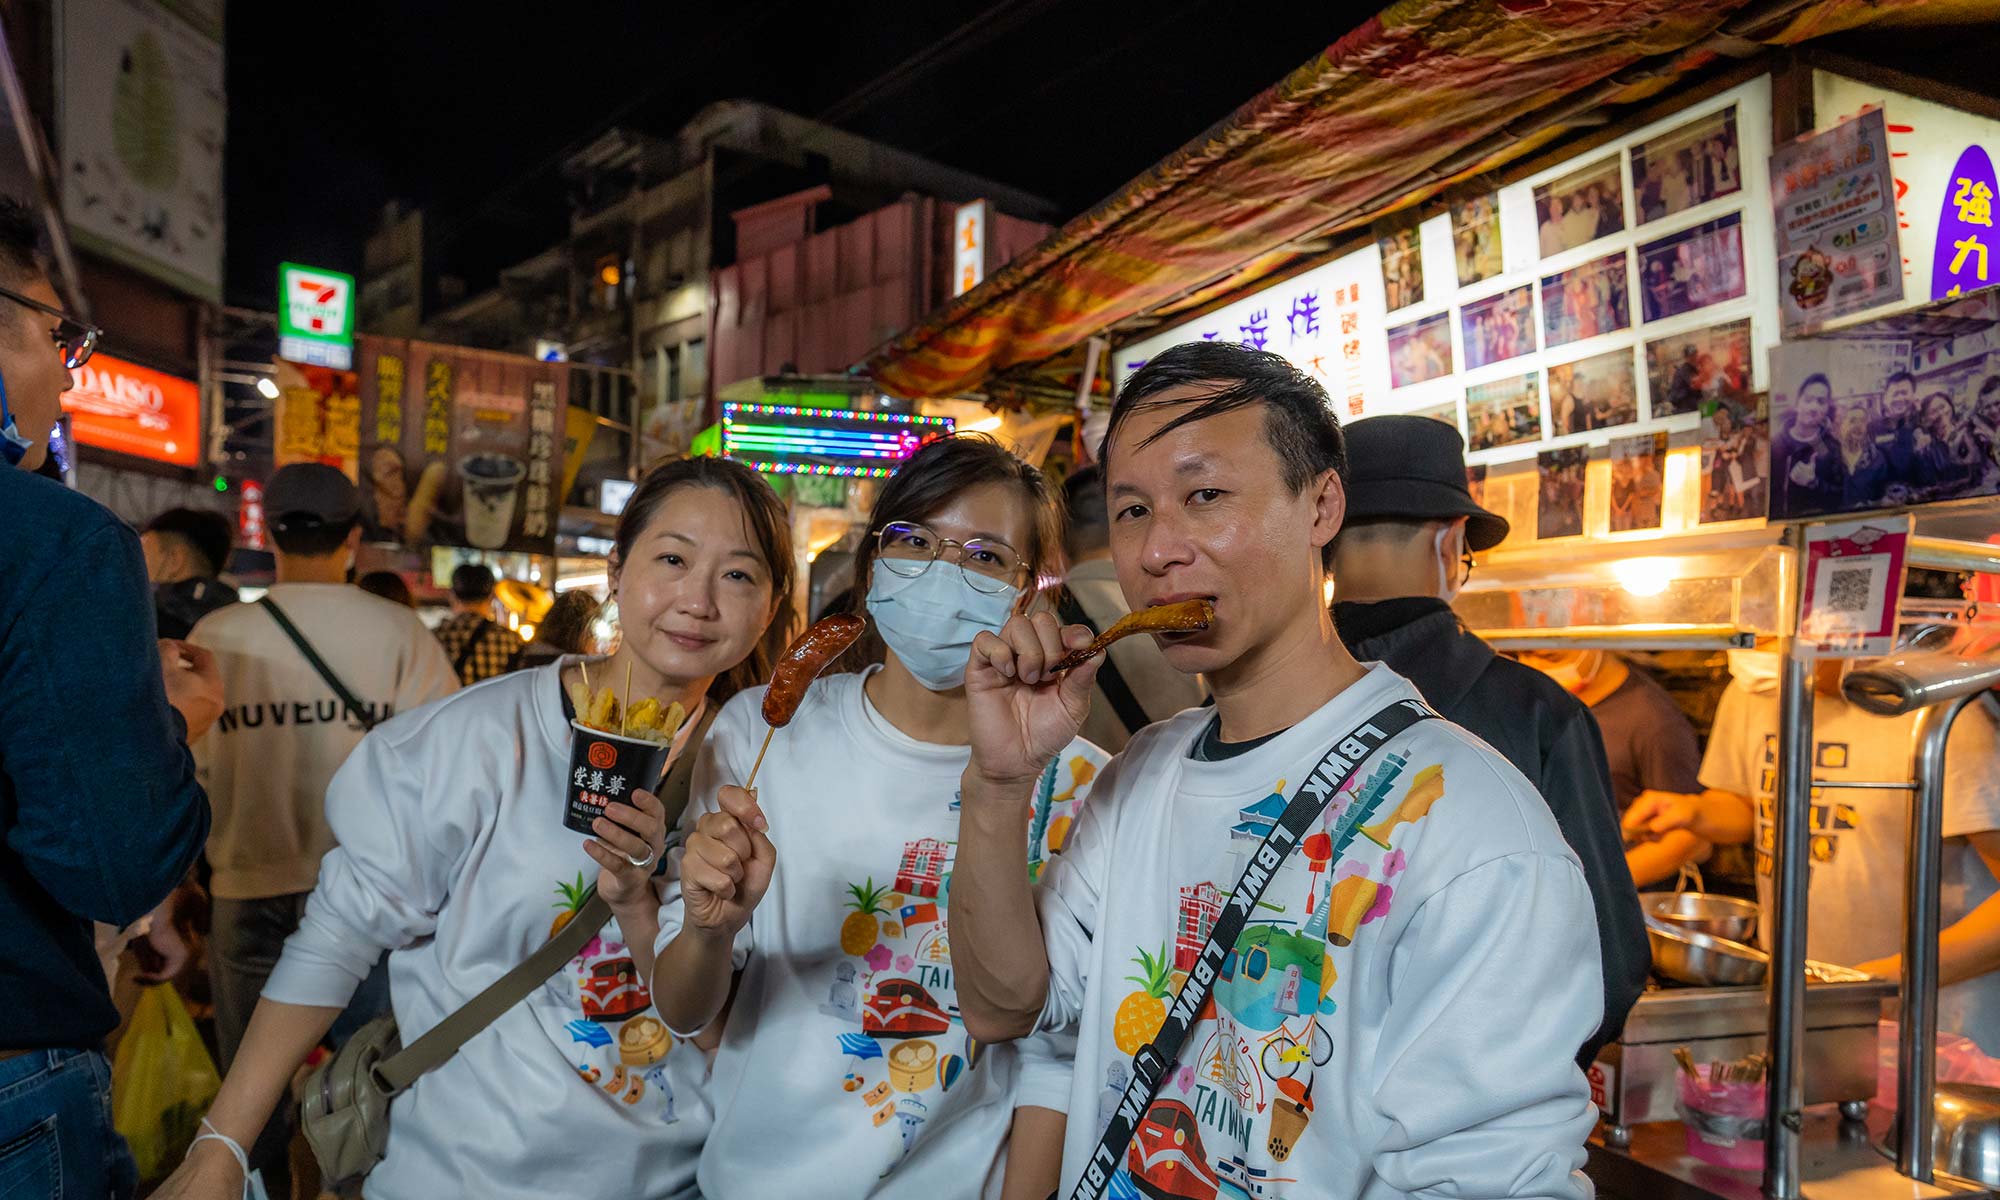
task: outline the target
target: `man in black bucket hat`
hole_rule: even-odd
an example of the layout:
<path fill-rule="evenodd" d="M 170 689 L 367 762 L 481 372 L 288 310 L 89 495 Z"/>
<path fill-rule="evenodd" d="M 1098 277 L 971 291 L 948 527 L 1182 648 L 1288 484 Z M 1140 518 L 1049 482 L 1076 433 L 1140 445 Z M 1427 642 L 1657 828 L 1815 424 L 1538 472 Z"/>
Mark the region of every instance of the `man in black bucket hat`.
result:
<path fill-rule="evenodd" d="M 1333 612 L 1336 629 L 1356 659 L 1381 661 L 1410 680 L 1443 716 L 1476 734 L 1507 758 L 1541 793 L 1578 858 L 1593 896 L 1603 959 L 1604 1023 L 1578 1056 L 1586 1069 L 1601 1047 L 1618 1036 L 1627 1013 L 1645 987 L 1651 954 L 1623 848 L 1602 737 L 1587 708 L 1542 672 L 1498 655 L 1461 623 L 1449 603 L 1470 576 L 1473 555 L 1505 540 L 1509 522 L 1477 504 L 1467 486 L 1462 438 L 1454 427 L 1424 416 L 1383 416 L 1345 426 L 1349 468 L 1347 521 L 1335 543 L 1334 577 L 1340 590 Z"/>

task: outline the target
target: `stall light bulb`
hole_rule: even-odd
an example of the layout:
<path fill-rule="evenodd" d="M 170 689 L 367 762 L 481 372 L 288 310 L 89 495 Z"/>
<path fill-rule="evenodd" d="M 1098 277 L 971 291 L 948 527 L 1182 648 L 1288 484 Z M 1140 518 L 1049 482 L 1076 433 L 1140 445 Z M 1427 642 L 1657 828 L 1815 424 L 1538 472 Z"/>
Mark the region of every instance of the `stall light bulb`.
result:
<path fill-rule="evenodd" d="M 1675 565 L 1671 560 L 1657 557 L 1641 557 L 1614 563 L 1612 569 L 1614 576 L 1625 591 L 1636 597 L 1652 597 L 1663 593 L 1675 578 Z"/>
<path fill-rule="evenodd" d="M 979 419 L 958 427 L 958 431 L 962 433 L 988 433 L 1000 429 L 1003 423 L 1003 419 L 1000 415 L 996 414 Z"/>
<path fill-rule="evenodd" d="M 518 633 L 521 640 L 525 643 L 530 643 L 534 640 L 534 636 L 536 631 L 536 626 L 532 624 L 523 624 L 519 626 Z"/>
<path fill-rule="evenodd" d="M 272 378 L 268 376 L 258 378 L 255 386 L 260 395 L 269 400 L 279 399 L 280 391 Z"/>

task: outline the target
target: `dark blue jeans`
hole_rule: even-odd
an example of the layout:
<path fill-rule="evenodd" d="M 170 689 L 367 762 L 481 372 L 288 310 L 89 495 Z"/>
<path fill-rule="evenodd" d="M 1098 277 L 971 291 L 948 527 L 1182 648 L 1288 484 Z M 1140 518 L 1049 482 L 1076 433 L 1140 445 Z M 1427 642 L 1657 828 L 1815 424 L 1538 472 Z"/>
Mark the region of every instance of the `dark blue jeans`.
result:
<path fill-rule="evenodd" d="M 111 1071 L 104 1054 L 94 1050 L 52 1050 L 31 1052 L 0 1062 L 0 1200 L 96 1200 L 99 1196 L 125 1200 L 136 1187 L 136 1170 L 124 1139 L 113 1129 L 110 1102 Z"/>

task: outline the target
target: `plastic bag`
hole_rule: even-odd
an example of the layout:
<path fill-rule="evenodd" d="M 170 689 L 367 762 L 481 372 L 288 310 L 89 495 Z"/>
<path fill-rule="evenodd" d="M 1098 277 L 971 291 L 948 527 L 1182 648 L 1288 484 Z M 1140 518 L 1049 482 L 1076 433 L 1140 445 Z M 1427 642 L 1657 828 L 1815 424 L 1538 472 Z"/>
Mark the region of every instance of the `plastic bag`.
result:
<path fill-rule="evenodd" d="M 142 992 L 128 1029 L 117 1048 L 113 1071 L 113 1117 L 115 1127 L 128 1141 L 142 1181 L 161 1179 L 182 1160 L 221 1085 L 219 1075 L 180 997 L 171 984 L 157 984 Z"/>
<path fill-rule="evenodd" d="M 1939 1082 L 1966 1083 L 2000 1087 L 2000 1061 L 1984 1054 L 1974 1042 L 1960 1035 L 1940 1031 L 1936 1038 L 1936 1077 Z M 1871 1104 L 1886 1111 L 1893 1111 L 1896 1105 L 1899 1026 L 1896 1021 L 1885 1019 L 1878 1023 L 1878 1091 Z"/>

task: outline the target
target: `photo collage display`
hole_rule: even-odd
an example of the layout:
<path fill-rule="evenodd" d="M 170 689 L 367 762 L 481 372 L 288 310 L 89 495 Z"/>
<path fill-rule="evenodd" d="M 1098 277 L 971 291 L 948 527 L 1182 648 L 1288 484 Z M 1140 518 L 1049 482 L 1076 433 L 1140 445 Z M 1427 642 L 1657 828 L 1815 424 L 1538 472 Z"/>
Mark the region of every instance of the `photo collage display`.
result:
<path fill-rule="evenodd" d="M 1536 533 L 1542 538 L 1583 533 L 1583 479 L 1593 448 L 1604 445 L 1612 461 L 1611 529 L 1615 532 L 1660 528 L 1669 418 L 1695 418 L 1705 442 L 1704 465 L 1718 464 L 1714 488 L 1704 470 L 1702 522 L 1760 517 L 1769 498 L 1752 457 L 1767 438 L 1761 397 L 1756 393 L 1749 269 L 1755 249 L 1745 241 L 1746 190 L 1737 98 L 1729 106 L 1668 124 L 1664 131 L 1580 159 L 1531 189 L 1534 238 L 1526 247 L 1505 244 L 1526 226 L 1499 191 L 1448 204 L 1451 278 L 1433 256 L 1426 306 L 1424 232 L 1405 217 L 1399 229 L 1377 229 L 1388 312 L 1386 335 L 1391 390 L 1415 389 L 1399 409 L 1458 425 L 1473 456 L 1509 447 L 1539 446 Z M 1448 402 L 1438 381 L 1477 372 Z M 1448 282 L 1472 293 L 1435 312 Z M 1576 435 L 1607 434 L 1578 446 Z M 1697 314 L 1718 310 L 1711 324 Z"/>

